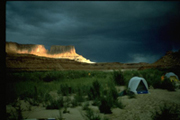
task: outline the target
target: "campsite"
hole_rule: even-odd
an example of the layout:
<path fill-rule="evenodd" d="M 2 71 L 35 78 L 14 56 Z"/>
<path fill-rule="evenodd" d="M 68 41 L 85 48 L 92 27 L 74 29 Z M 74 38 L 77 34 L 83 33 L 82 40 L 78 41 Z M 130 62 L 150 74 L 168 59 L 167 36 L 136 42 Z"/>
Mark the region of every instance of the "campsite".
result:
<path fill-rule="evenodd" d="M 80 71 L 74 70 L 61 71 L 31 72 L 10 72 L 6 74 L 7 83 L 6 90 L 6 112 L 7 120 L 21 120 L 19 119 L 28 120 L 76 120 L 151 120 L 162 119 L 174 116 L 174 120 L 178 120 L 180 117 L 180 92 L 179 79 L 172 81 L 164 75 L 169 72 L 156 69 L 147 69 L 145 70 L 129 70 L 123 71 L 119 70 L 109 71 Z"/>
<path fill-rule="evenodd" d="M 6 94 L 0 98 L 6 102 L 2 105 L 5 109 L 1 115 L 5 115 L 4 119 L 1 117 L 2 120 L 180 120 L 180 21 L 180 1 L 94 1 L 13 1 L 9 0 L 3 4 L 6 11 L 4 15 L 5 31 L 2 47 L 3 51 L 1 57 L 4 63 L 2 63 L 1 82 L 6 82 L 1 84 L 3 87 L 1 92 Z"/>

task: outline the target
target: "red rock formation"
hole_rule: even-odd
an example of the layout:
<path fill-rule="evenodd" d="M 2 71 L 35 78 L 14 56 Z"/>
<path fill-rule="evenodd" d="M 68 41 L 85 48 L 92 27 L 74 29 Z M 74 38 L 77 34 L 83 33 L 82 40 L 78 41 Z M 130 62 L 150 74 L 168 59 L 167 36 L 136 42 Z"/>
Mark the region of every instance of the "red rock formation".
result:
<path fill-rule="evenodd" d="M 51 47 L 50 51 L 46 50 L 44 46 L 44 45 L 25 44 L 20 44 L 13 42 L 6 42 L 6 53 L 12 53 L 27 54 L 31 54 L 39 56 L 47 57 L 52 58 L 62 58 L 74 60 L 80 62 L 92 63 L 91 61 L 76 53 L 75 47 L 73 46 L 62 46 L 58 45 L 52 46 Z"/>
<path fill-rule="evenodd" d="M 157 68 L 161 68 L 165 69 L 163 68 L 167 69 L 172 68 L 178 69 L 176 68 L 180 69 L 180 50 L 176 52 L 174 52 L 170 51 L 166 52 L 166 54 L 160 58 L 160 59 L 153 63 L 145 66 L 143 66 L 140 68 L 138 69 L 144 69 Z"/>

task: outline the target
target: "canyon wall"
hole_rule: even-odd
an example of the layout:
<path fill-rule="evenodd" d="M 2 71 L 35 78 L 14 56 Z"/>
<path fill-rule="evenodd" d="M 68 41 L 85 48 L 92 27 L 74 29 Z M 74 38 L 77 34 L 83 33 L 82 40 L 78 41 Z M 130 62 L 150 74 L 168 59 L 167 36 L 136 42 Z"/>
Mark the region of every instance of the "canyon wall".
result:
<path fill-rule="evenodd" d="M 51 46 L 49 53 L 52 54 L 66 53 L 76 54 L 75 47 L 73 46 L 62 46 L 58 45 L 55 45 Z"/>
<path fill-rule="evenodd" d="M 79 62 L 94 63 L 89 60 L 78 54 L 77 54 L 74 46 L 63 46 L 57 45 L 51 46 L 50 51 L 46 50 L 44 46 L 44 45 L 27 44 L 20 44 L 13 42 L 6 42 L 6 53 L 16 54 L 14 53 L 23 54 L 32 54 L 34 55 L 46 57 L 53 58 L 69 59 L 74 60 Z"/>

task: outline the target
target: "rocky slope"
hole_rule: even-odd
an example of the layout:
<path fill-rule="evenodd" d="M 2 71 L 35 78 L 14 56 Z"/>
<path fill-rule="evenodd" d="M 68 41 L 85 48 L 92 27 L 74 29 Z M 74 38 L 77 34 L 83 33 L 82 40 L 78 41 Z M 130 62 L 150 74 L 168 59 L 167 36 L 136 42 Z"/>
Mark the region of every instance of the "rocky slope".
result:
<path fill-rule="evenodd" d="M 105 71 L 109 70 L 130 69 L 137 69 L 143 66 L 146 63 L 132 63 L 130 64 L 114 62 L 112 63 L 97 63 L 91 64 L 82 62 L 78 62 L 74 60 L 66 59 L 59 59 L 44 57 L 34 55 L 30 54 L 7 54 L 6 57 L 6 71 L 40 71 L 59 70 L 100 70 Z"/>
<path fill-rule="evenodd" d="M 166 56 L 161 57 L 159 60 L 152 64 L 154 64 L 154 65 L 169 66 L 173 66 L 178 65 L 179 67 L 180 63 L 180 50 L 177 52 L 168 51 L 165 55 Z"/>
<path fill-rule="evenodd" d="M 25 44 L 20 44 L 13 42 L 6 42 L 6 53 L 12 53 L 10 54 L 14 53 L 25 54 L 31 54 L 39 56 L 47 57 L 52 58 L 62 58 L 74 60 L 80 62 L 92 63 L 91 61 L 76 53 L 75 48 L 74 46 L 62 46 L 58 45 L 54 46 L 51 46 L 50 51 L 46 50 L 44 46 L 44 45 Z"/>
<path fill-rule="evenodd" d="M 105 71 L 110 70 L 120 70 L 118 69 L 127 70 L 141 70 L 150 68 L 167 69 L 171 70 L 172 67 L 172 69 L 176 69 L 177 73 L 180 72 L 180 50 L 177 52 L 172 52 L 170 51 L 165 54 L 165 56 L 161 57 L 159 60 L 152 64 L 144 63 L 120 63 L 116 62 L 110 63 L 98 63 L 88 64 L 92 62 L 91 61 L 86 59 L 82 56 L 77 54 L 75 50 L 74 46 L 52 46 L 50 50 L 51 51 L 46 50 L 43 45 L 25 45 L 14 43 L 6 43 L 6 70 L 9 71 L 37 71 L 58 70 L 101 70 Z"/>
<path fill-rule="evenodd" d="M 163 56 L 158 60 L 155 62 L 151 64 L 144 66 L 143 66 L 140 68 L 139 69 L 155 68 L 172 69 L 180 69 L 180 50 L 176 52 L 169 51 Z"/>

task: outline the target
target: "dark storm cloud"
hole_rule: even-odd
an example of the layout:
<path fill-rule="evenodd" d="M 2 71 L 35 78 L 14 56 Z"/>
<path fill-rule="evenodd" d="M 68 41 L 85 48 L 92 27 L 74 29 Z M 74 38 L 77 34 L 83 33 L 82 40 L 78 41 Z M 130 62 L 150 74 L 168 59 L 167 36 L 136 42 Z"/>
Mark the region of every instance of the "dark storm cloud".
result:
<path fill-rule="evenodd" d="M 74 45 L 78 54 L 80 54 L 89 59 L 98 62 L 154 62 L 168 50 L 178 50 L 180 47 L 179 37 L 180 25 L 180 13 L 179 2 L 175 1 L 171 2 L 163 1 L 112 1 L 114 2 L 106 1 L 66 1 L 68 2 L 60 1 L 8 1 L 6 5 L 6 40 L 20 43 L 33 44 L 44 44 L 48 49 L 52 45 Z"/>

